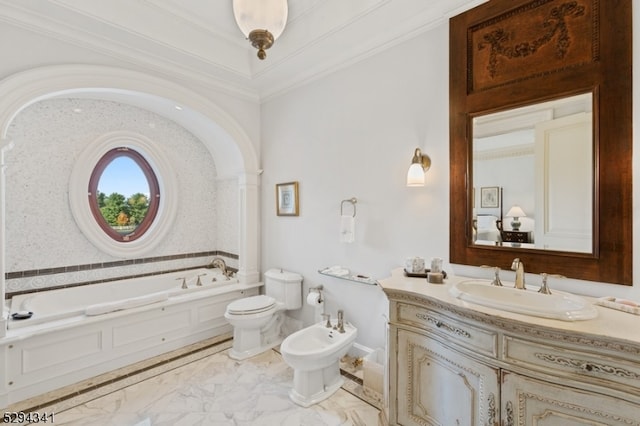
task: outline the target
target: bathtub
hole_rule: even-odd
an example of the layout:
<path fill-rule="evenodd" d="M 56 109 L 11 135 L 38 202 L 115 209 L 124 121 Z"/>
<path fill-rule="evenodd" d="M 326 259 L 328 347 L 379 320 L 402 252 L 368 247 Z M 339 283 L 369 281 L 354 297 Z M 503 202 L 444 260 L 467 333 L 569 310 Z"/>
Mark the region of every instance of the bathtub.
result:
<path fill-rule="evenodd" d="M 6 406 L 131 364 L 206 339 L 232 333 L 232 328 L 224 317 L 226 306 L 234 300 L 257 294 L 262 283 L 241 284 L 234 278 L 228 279 L 217 269 L 201 269 L 191 270 L 39 292 L 15 296 L 11 299 L 7 335 L 0 339 L 0 357 L 6 360 L 3 366 L 5 382 L 0 384 L 0 406 Z M 12 313 L 33 312 L 29 319 L 12 319 Z M 187 288 L 181 288 L 184 278 Z M 202 285 L 197 285 L 198 277 Z"/>
<path fill-rule="evenodd" d="M 97 312 L 123 310 L 188 295 L 194 292 L 200 292 L 238 283 L 237 278 L 226 278 L 219 269 L 202 269 L 198 269 L 113 281 L 104 283 L 51 290 L 16 296 L 12 298 L 8 325 L 9 329 L 31 326 L 41 323 L 47 323 L 59 319 L 85 315 L 91 316 Z M 20 312 L 29 312 L 33 315 L 27 319 L 13 319 L 12 314 Z M 186 280 L 187 289 L 182 288 L 182 279 Z M 199 277 L 202 285 L 196 285 Z"/>

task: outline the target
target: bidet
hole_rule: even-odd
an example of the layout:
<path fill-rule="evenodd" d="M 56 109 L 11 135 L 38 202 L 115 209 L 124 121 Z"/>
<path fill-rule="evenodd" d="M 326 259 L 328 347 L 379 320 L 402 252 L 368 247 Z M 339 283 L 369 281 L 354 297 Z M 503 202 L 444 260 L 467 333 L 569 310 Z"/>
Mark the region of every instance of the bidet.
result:
<path fill-rule="evenodd" d="M 294 385 L 289 394 L 292 401 L 301 406 L 307 407 L 328 398 L 341 387 L 344 381 L 340 374 L 339 361 L 350 349 L 357 336 L 357 330 L 353 325 L 343 322 L 344 333 L 340 332 L 336 329 L 326 327 L 324 320 L 290 335 L 283 341 L 280 349 L 285 362 L 294 369 Z"/>

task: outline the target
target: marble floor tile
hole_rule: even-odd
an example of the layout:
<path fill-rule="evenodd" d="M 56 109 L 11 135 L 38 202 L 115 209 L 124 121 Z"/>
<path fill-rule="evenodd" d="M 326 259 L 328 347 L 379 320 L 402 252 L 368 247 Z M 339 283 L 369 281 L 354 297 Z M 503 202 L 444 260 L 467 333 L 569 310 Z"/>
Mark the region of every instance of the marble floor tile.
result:
<path fill-rule="evenodd" d="M 292 386 L 293 372 L 284 362 L 276 351 L 270 351 L 244 361 L 236 361 L 229 358 L 226 350 L 176 368 L 66 410 L 56 413 L 55 424 L 74 426 L 126 426 L 259 425 L 312 426 L 355 425 L 370 426 L 379 424 L 380 411 L 342 388 L 328 399 L 308 408 L 299 407 L 289 399 L 288 393 Z"/>

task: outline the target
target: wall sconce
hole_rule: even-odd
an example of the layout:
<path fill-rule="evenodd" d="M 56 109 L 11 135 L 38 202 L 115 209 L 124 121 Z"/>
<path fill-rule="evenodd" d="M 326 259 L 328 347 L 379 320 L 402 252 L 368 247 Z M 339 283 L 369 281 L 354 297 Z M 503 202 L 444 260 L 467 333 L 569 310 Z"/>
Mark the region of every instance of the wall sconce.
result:
<path fill-rule="evenodd" d="M 520 225 L 521 227 L 521 223 L 519 220 L 520 217 L 526 217 L 526 215 L 524 211 L 517 205 L 513 205 L 507 213 L 506 216 L 508 217 L 512 217 L 513 219 L 511 223 L 512 230 L 517 231 L 519 231 Z"/>
<path fill-rule="evenodd" d="M 407 174 L 407 186 L 409 187 L 424 186 L 425 182 L 425 172 L 430 168 L 431 164 L 431 160 L 429 156 L 425 154 L 422 154 L 420 149 L 416 147 L 412 161 Z"/>
<path fill-rule="evenodd" d="M 288 14 L 288 7 L 287 0 L 262 0 L 258 1 L 248 0 L 233 0 L 233 12 L 237 24 L 245 36 L 258 51 L 257 55 L 260 60 L 266 59 L 266 54 L 265 50 L 270 48 L 274 42 L 282 33 L 286 25 Z"/>

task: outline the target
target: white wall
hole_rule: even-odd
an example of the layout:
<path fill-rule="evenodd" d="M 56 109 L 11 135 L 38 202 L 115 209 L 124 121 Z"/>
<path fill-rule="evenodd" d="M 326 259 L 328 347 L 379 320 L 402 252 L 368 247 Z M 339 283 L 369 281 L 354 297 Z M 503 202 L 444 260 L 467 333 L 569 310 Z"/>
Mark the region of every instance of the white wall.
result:
<path fill-rule="evenodd" d="M 384 278 L 408 256 L 448 257 L 448 149 L 448 26 L 441 26 L 425 35 L 384 52 L 263 105 L 262 111 L 263 175 L 263 268 L 280 267 L 302 273 L 305 279 L 305 288 L 322 283 L 327 287 L 327 312 L 334 316 L 338 308 L 344 309 L 346 318 L 359 328 L 358 342 L 370 347 L 384 346 L 386 299 L 380 289 L 318 275 L 317 269 L 338 264 L 377 278 Z M 300 217 L 277 217 L 275 211 L 274 184 L 290 181 L 300 181 Z M 351 244 L 341 244 L 338 237 L 341 199 L 357 197 L 356 242 Z M 406 173 L 416 146 L 432 158 L 432 166 L 427 175 L 427 186 L 423 188 L 406 188 Z M 312 309 L 305 307 L 298 317 L 308 324 L 313 320 Z"/>
<path fill-rule="evenodd" d="M 346 315 L 361 331 L 357 341 L 372 348 L 384 344 L 384 332 L 381 318 L 387 312 L 383 296 L 360 284 L 341 281 L 319 275 L 316 270 L 336 263 L 379 278 L 388 276 L 391 269 L 401 266 L 406 256 L 445 257 L 445 269 L 460 275 L 489 277 L 490 272 L 477 268 L 446 264 L 449 254 L 449 219 L 448 40 L 448 24 L 443 24 L 427 33 L 265 104 L 262 109 L 263 142 L 263 267 L 281 267 L 303 273 L 306 287 L 322 283 L 329 288 L 327 311 L 335 315 L 337 307 L 345 309 Z M 550 285 L 560 289 L 597 296 L 612 295 L 640 300 L 640 284 L 630 287 L 566 279 L 553 281 Z M 275 215 L 274 184 L 293 180 L 300 181 L 300 217 L 279 217 Z M 433 163 L 424 188 L 405 188 L 404 178 L 415 146 L 430 155 Z M 340 200 L 357 196 L 356 243 L 347 245 L 338 242 Z M 634 236 L 636 242 L 640 229 L 640 156 L 637 148 L 634 153 Z M 634 8 L 634 81 L 640 76 L 640 8 Z M 312 310 L 306 306 L 297 316 L 307 323 L 313 321 Z M 634 109 L 634 127 L 640 128 L 640 106 Z M 639 84 L 634 84 L 634 105 L 640 105 Z M 637 249 L 634 255 L 634 270 L 639 271 L 640 255 Z M 540 277 L 530 276 L 528 282 L 537 283 Z M 504 279 L 513 279 L 510 272 L 503 271 Z"/>

